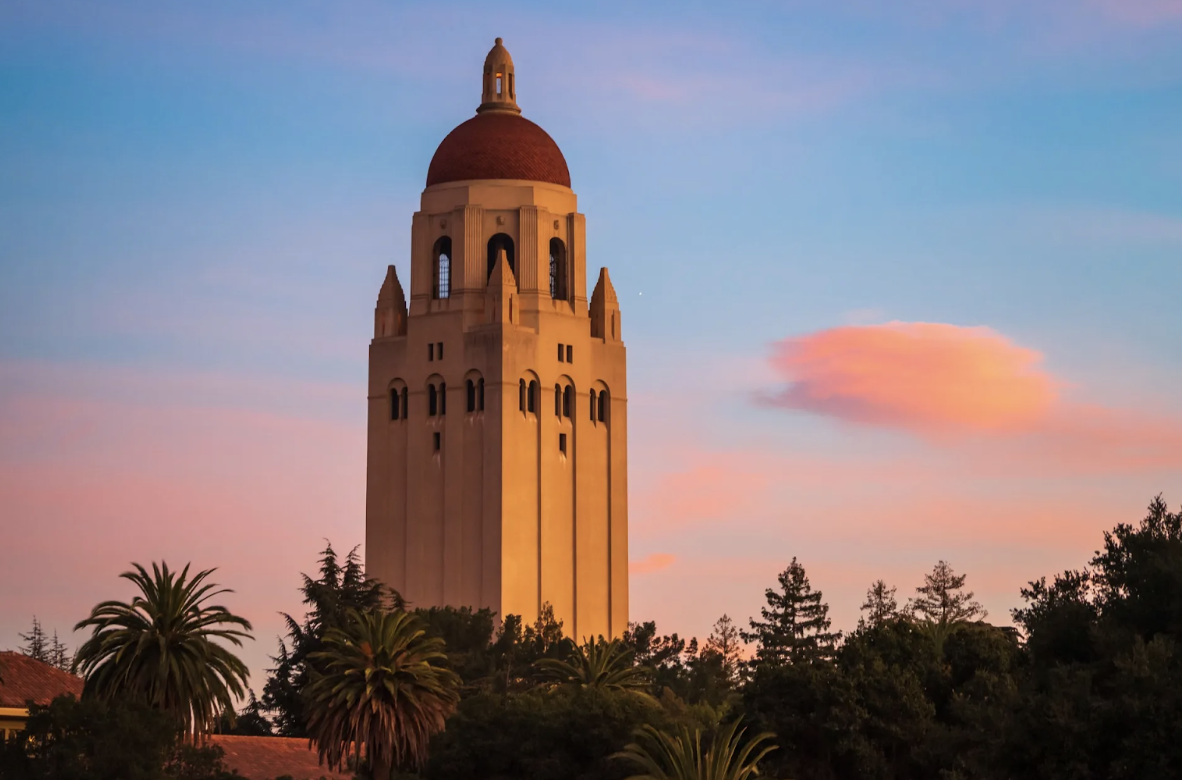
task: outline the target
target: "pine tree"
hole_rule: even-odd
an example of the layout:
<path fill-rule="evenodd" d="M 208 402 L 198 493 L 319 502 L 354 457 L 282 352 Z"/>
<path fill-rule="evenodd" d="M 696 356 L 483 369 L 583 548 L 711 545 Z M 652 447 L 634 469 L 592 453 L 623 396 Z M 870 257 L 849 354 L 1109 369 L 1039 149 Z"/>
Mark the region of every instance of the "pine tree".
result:
<path fill-rule="evenodd" d="M 38 619 L 34 615 L 32 629 L 29 634 L 19 634 L 20 638 L 27 643 L 21 650 L 23 654 L 43 663 L 51 663 L 50 650 L 48 646 L 46 636 Z"/>
<path fill-rule="evenodd" d="M 740 640 L 740 632 L 728 615 L 724 614 L 715 623 L 711 634 L 706 641 L 706 650 L 716 653 L 721 657 L 724 672 L 728 681 L 733 683 L 737 681 L 742 662 L 742 650 Z"/>
<path fill-rule="evenodd" d="M 868 589 L 866 600 L 861 607 L 862 612 L 869 613 L 864 617 L 859 617 L 859 628 L 867 627 L 874 628 L 898 616 L 898 606 L 895 594 L 898 590 L 894 587 L 888 587 L 884 580 L 879 579 Z"/>
<path fill-rule="evenodd" d="M 828 606 L 822 600 L 822 592 L 812 590 L 803 566 L 794 557 L 788 567 L 778 577 L 780 592 L 770 588 L 765 593 L 768 606 L 760 610 L 764 621 L 750 620 L 751 632 L 740 632 L 745 641 L 758 643 L 757 662 L 773 665 L 806 661 L 831 656 L 840 633 L 830 631 L 831 621 L 828 616 Z"/>
<path fill-rule="evenodd" d="M 909 600 L 908 609 L 914 615 L 926 621 L 946 626 L 987 616 L 987 612 L 974 598 L 973 592 L 961 592 L 966 580 L 966 575 L 957 575 L 946 561 L 940 560 L 931 573 L 924 576 L 924 584 L 916 589 L 918 595 Z"/>
<path fill-rule="evenodd" d="M 61 642 L 55 629 L 50 647 L 48 653 L 48 663 L 63 671 L 70 671 L 72 664 L 72 657 L 68 653 L 68 649 L 65 644 Z"/>

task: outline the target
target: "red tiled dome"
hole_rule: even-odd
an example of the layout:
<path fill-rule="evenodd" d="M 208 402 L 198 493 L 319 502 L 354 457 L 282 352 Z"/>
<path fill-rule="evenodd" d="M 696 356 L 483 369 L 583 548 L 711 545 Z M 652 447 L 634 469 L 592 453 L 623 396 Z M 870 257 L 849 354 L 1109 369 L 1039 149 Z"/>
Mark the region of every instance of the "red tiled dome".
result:
<path fill-rule="evenodd" d="M 541 127 L 515 113 L 503 111 L 483 111 L 458 126 L 445 137 L 434 154 L 428 170 L 426 186 L 449 182 L 484 179 L 512 179 L 544 182 L 570 187 L 570 176 L 566 162 L 558 146 Z"/>

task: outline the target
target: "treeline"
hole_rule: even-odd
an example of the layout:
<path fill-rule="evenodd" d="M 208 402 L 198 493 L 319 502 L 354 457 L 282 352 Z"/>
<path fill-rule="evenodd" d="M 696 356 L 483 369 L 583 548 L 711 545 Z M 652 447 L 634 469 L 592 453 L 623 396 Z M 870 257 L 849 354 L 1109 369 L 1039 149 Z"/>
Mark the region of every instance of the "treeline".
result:
<path fill-rule="evenodd" d="M 509 614 L 499 625 L 488 610 L 416 609 L 366 575 L 355 552 L 341 558 L 328 546 L 315 576 L 303 576 L 304 617 L 290 617 L 259 699 L 245 688 L 245 668 L 231 656 L 187 667 L 175 681 L 164 673 L 168 644 L 145 641 L 178 603 L 191 605 L 190 628 L 175 652 L 207 652 L 197 633 L 220 631 L 222 654 L 251 628 L 219 607 L 202 607 L 205 571 L 188 580 L 157 569 L 127 574 L 147 593 L 134 607 L 107 601 L 78 626 L 94 632 L 78 651 L 73 667 L 87 677 L 83 702 L 54 702 L 62 719 L 74 717 L 74 742 L 63 747 L 50 710 L 36 710 L 29 732 L 8 746 L 27 771 L 52 750 L 85 757 L 85 736 L 114 709 L 170 715 L 174 735 L 153 778 L 225 777 L 216 756 L 191 744 L 208 731 L 307 737 L 328 765 L 352 768 L 363 778 L 415 777 L 424 780 L 613 780 L 655 778 L 738 780 L 754 775 L 803 780 L 970 780 L 1177 778 L 1182 772 L 1182 544 L 1182 512 L 1170 513 L 1159 496 L 1139 524 L 1117 524 L 1085 567 L 1029 583 L 1008 627 L 991 624 L 958 572 L 941 560 L 907 599 L 882 580 L 870 585 L 858 626 L 845 636 L 832 629 L 827 603 L 794 558 L 766 593 L 761 613 L 739 625 L 724 614 L 704 641 L 662 634 L 652 622 L 633 624 L 620 639 L 573 643 L 548 608 L 531 624 Z M 229 702 L 246 698 L 248 705 L 236 714 Z"/>

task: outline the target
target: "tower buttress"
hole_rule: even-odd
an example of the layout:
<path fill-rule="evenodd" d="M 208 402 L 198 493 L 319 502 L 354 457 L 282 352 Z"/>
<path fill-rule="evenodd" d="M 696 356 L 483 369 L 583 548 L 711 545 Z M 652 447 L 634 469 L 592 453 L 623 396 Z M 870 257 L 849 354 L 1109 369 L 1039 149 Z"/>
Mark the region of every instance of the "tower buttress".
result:
<path fill-rule="evenodd" d="M 394 266 L 390 265 L 385 279 L 380 289 L 375 310 L 375 324 L 374 337 L 379 338 L 395 336 L 405 336 L 407 327 L 407 309 L 404 292 L 399 280 Z"/>
<path fill-rule="evenodd" d="M 620 310 L 617 296 L 609 276 L 607 267 L 603 267 L 593 293 L 590 306 L 591 328 L 591 337 L 600 338 L 607 342 L 621 342 L 620 323 Z"/>
<path fill-rule="evenodd" d="M 489 314 L 489 322 L 497 323 L 519 324 L 520 320 L 517 284 L 512 270 L 509 266 L 505 249 L 501 248 L 498 252 L 493 270 L 488 283 L 486 297 L 486 310 Z"/>

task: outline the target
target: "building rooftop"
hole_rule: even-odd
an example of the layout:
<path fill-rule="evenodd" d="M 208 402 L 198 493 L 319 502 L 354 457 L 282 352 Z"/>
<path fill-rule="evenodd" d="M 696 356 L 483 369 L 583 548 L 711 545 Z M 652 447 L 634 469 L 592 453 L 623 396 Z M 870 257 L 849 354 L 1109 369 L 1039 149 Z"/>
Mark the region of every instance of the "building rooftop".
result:
<path fill-rule="evenodd" d="M 80 678 L 18 652 L 0 650 L 0 707 L 24 708 L 29 701 L 39 705 L 47 705 L 58 696 L 68 693 L 80 698 L 84 681 Z"/>

